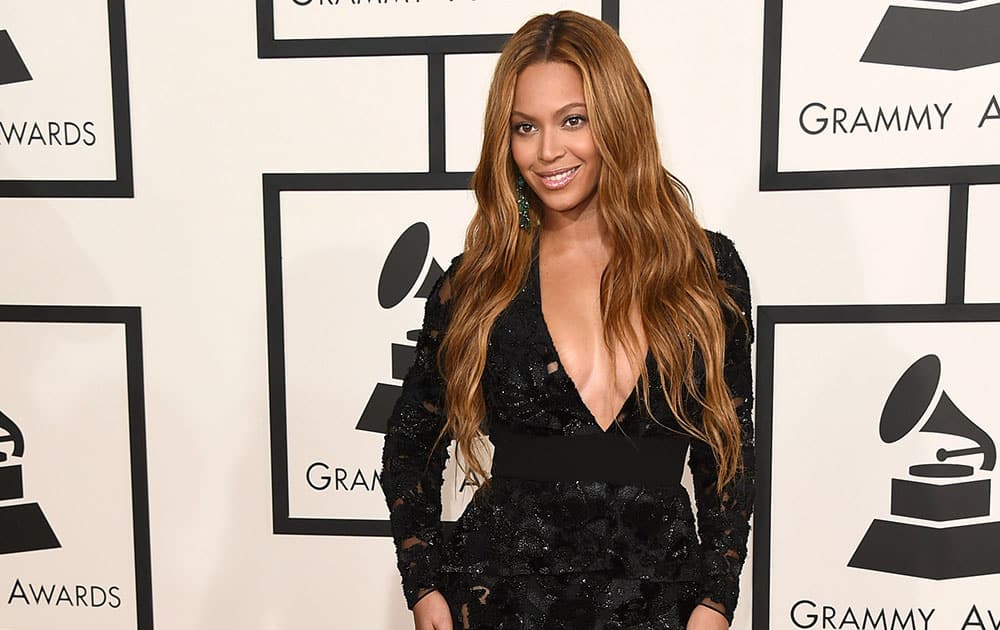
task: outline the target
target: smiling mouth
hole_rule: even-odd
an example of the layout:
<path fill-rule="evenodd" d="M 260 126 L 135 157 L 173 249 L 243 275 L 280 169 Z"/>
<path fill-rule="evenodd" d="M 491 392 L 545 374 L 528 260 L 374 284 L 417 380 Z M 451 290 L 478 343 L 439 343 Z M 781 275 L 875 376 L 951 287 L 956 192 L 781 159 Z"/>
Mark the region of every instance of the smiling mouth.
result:
<path fill-rule="evenodd" d="M 547 189 L 554 190 L 565 187 L 575 176 L 581 167 L 576 166 L 570 168 L 561 170 L 553 174 L 545 176 L 540 176 L 541 181 Z"/>

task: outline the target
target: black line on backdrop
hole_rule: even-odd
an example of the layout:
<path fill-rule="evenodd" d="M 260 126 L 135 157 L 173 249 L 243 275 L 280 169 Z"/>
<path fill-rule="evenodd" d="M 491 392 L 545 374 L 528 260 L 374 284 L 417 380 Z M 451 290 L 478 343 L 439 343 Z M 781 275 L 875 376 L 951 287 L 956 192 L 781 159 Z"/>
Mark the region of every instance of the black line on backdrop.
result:
<path fill-rule="evenodd" d="M 873 169 L 851 169 L 828 171 L 762 172 L 760 191 L 824 190 L 933 186 L 949 186 L 957 184 L 987 184 L 1000 183 L 1000 166 L 990 165 L 971 166 L 925 167 Z M 777 156 L 764 156 L 766 146 L 762 140 L 762 165 L 766 159 L 776 164 Z"/>
<path fill-rule="evenodd" d="M 619 0 L 602 0 L 601 18 L 617 31 L 620 29 L 620 11 Z"/>
<path fill-rule="evenodd" d="M 758 307 L 759 317 L 770 326 L 784 324 L 814 323 L 831 324 L 902 323 L 954 323 L 988 321 L 1000 321 L 1000 303 L 982 303 L 964 304 L 904 304 L 882 305 L 863 304 L 793 305 L 770 305 Z"/>
<path fill-rule="evenodd" d="M 443 54 L 482 53 L 497 53 L 511 35 L 510 33 L 440 35 L 422 36 L 350 37 L 276 39 L 274 29 L 274 0 L 257 0 L 257 26 L 258 58 L 303 58 Z M 601 19 L 618 30 L 620 21 L 620 0 L 601 0 Z"/>
<path fill-rule="evenodd" d="M 122 197 L 134 197 L 133 162 L 130 127 L 130 111 L 126 25 L 124 0 L 108 2 L 110 61 L 113 111 L 116 176 L 116 181 L 119 185 Z"/>
<path fill-rule="evenodd" d="M 257 22 L 257 40 L 258 58 L 269 58 L 279 56 L 275 54 L 275 41 L 273 7 L 273 0 L 257 0 L 256 4 Z"/>
<path fill-rule="evenodd" d="M 39 305 L 0 305 L 0 321 L 18 323 L 123 324 L 124 330 L 129 440 L 134 564 L 136 586 L 136 630 L 153 630 L 150 529 L 148 489 L 148 479 L 141 318 L 141 308 L 134 306 Z"/>
<path fill-rule="evenodd" d="M 446 169 L 446 127 L 445 104 L 445 55 L 440 53 L 427 54 L 428 74 L 428 142 L 429 152 L 428 171 L 434 173 L 444 173 Z"/>
<path fill-rule="evenodd" d="M 263 51 L 259 51 L 259 58 L 309 58 L 375 56 L 401 56 L 435 54 L 487 53 L 499 51 L 510 36 L 509 34 L 487 34 L 483 35 L 412 36 L 390 37 L 321 38 L 273 40 L 266 42 Z"/>
<path fill-rule="evenodd" d="M 760 139 L 760 190 L 771 190 L 772 173 L 778 173 L 778 118 L 781 108 L 781 43 L 782 5 L 781 0 L 766 0 L 764 4 L 764 46 L 763 65 L 761 72 Z"/>
<path fill-rule="evenodd" d="M 391 537 L 391 526 L 389 520 L 363 519 L 294 518 L 289 518 L 284 522 L 282 531 L 276 531 L 275 534 L 327 536 Z M 445 538 L 449 537 L 456 524 L 451 521 L 444 521 L 441 526 Z"/>
<path fill-rule="evenodd" d="M 772 317 L 774 310 L 768 307 L 758 307 L 757 312 L 756 400 L 755 421 L 756 478 L 756 494 L 753 518 L 753 557 L 752 624 L 755 629 L 769 629 L 770 590 L 769 569 L 771 526 L 770 512 L 771 498 L 772 435 L 770 422 L 762 422 L 760 418 L 772 418 L 772 396 L 760 396 L 760 392 L 773 392 L 774 342 L 774 321 Z"/>
<path fill-rule="evenodd" d="M 153 629 L 153 614 L 148 474 L 146 446 L 147 442 L 145 416 L 141 313 L 139 308 L 131 308 L 126 313 L 125 335 L 126 351 L 130 444 L 141 444 L 142 448 L 131 447 L 133 526 L 138 629 Z"/>
<path fill-rule="evenodd" d="M 43 305 L 20 304 L 16 305 L 0 305 L 0 321 L 23 323 L 84 323 L 130 324 L 133 318 L 132 312 L 137 313 L 134 317 L 138 317 L 139 307 L 131 306 L 99 306 L 77 305 Z"/>
<path fill-rule="evenodd" d="M 276 191 L 388 191 L 411 190 L 467 190 L 472 172 L 430 173 L 422 172 L 400 173 L 384 173 L 263 173 L 264 190 L 272 189 Z M 276 195 L 273 201 L 278 206 L 279 201 Z M 269 200 L 265 196 L 265 204 Z"/>
<path fill-rule="evenodd" d="M 272 517 L 274 533 L 282 533 L 281 529 L 289 514 L 289 488 L 287 442 L 287 418 L 284 350 L 283 297 L 281 257 L 280 189 L 265 173 L 263 177 L 265 284 L 268 376 L 269 386 L 272 491 Z"/>
<path fill-rule="evenodd" d="M 276 529 L 274 534 L 305 535 L 385 537 L 391 536 L 391 528 L 389 520 L 361 519 L 294 518 L 286 518 L 282 524 L 280 531 Z"/>
<path fill-rule="evenodd" d="M 780 110 L 780 93 L 782 18 L 782 0 L 765 0 L 763 44 L 761 126 L 759 187 L 761 191 L 772 189 L 772 174 L 778 172 L 778 121 Z"/>
<path fill-rule="evenodd" d="M 950 190 L 948 231 L 946 297 L 946 304 L 961 304 L 965 302 L 966 262 L 968 226 L 969 185 L 951 185 Z"/>

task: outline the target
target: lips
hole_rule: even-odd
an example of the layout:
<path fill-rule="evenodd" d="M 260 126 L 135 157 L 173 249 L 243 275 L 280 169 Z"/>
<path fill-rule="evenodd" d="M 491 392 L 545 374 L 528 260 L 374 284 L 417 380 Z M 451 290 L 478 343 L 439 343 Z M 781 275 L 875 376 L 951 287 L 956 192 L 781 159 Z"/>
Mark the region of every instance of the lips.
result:
<path fill-rule="evenodd" d="M 556 190 L 565 187 L 575 176 L 580 171 L 580 166 L 577 166 L 550 172 L 544 175 L 539 174 L 542 183 L 547 189 Z"/>

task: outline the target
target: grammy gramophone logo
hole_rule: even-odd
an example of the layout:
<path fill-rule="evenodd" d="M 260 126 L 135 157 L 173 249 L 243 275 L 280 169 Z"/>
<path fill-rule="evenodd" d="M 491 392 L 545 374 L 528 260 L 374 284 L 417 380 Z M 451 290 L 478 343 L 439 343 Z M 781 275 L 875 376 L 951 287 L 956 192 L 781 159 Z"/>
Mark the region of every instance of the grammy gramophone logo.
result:
<path fill-rule="evenodd" d="M 0 30 L 0 85 L 32 80 L 32 77 L 7 30 Z"/>
<path fill-rule="evenodd" d="M 889 6 L 860 60 L 864 62 L 933 69 L 961 70 L 1000 62 L 1000 1 L 968 0 L 914 0 L 917 6 Z"/>
<path fill-rule="evenodd" d="M 54 548 L 61 546 L 42 510 L 38 503 L 24 501 L 23 470 L 20 462 L 24 455 L 25 446 L 22 432 L 14 421 L 0 411 L 0 555 Z"/>
<path fill-rule="evenodd" d="M 421 284 L 414 295 L 419 298 L 427 298 L 443 270 L 436 260 L 432 258 L 427 272 L 421 281 L 420 275 L 430 250 L 430 230 L 424 222 L 418 222 L 406 229 L 395 242 L 387 256 L 380 275 L 377 295 L 380 306 L 385 309 L 393 308 L 402 302 L 416 285 Z M 379 382 L 375 387 L 356 427 L 357 430 L 385 433 L 392 409 L 401 392 L 401 385 Z M 415 359 L 415 344 L 420 332 L 420 328 L 407 331 L 406 338 L 413 343 L 405 344 L 391 343 L 391 377 L 401 382 Z"/>
<path fill-rule="evenodd" d="M 907 477 L 892 479 L 890 514 L 903 520 L 874 519 L 847 566 L 938 580 L 1000 573 L 1000 554 L 995 553 L 1000 535 L 1000 521 L 968 523 L 967 519 L 990 516 L 991 484 L 989 474 L 996 466 L 996 444 L 983 429 L 963 413 L 940 386 L 941 363 L 937 355 L 929 354 L 915 361 L 900 377 L 885 402 L 879 425 L 880 439 L 888 445 L 916 432 L 956 437 L 967 441 L 966 447 L 953 449 L 939 448 L 933 461 L 910 465 Z"/>

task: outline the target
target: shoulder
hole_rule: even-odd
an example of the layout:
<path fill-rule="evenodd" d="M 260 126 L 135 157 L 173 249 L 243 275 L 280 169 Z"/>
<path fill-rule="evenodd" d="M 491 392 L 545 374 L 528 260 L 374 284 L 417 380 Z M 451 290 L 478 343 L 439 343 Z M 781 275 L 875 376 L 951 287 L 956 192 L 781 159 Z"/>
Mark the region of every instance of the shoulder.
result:
<path fill-rule="evenodd" d="M 460 265 L 463 257 L 463 253 L 460 253 L 453 257 L 449 265 L 442 273 L 438 281 L 439 283 L 450 284 Z"/>
<path fill-rule="evenodd" d="M 463 254 L 461 253 L 453 257 L 448 267 L 441 272 L 434 282 L 433 286 L 428 295 L 429 299 L 429 305 L 435 303 L 445 305 L 451 301 L 453 277 L 459 267 Z"/>
<path fill-rule="evenodd" d="M 747 343 L 752 342 L 754 335 L 754 331 L 751 316 L 752 308 L 750 290 L 750 283 L 747 271 L 733 241 L 724 234 L 708 230 L 704 230 L 712 248 L 714 254 L 718 277 L 724 284 L 726 292 L 733 299 L 740 310 L 746 325 Z M 727 320 L 732 321 L 728 315 L 726 315 Z"/>
<path fill-rule="evenodd" d="M 706 229 L 704 230 L 712 249 L 719 278 L 731 285 L 743 288 L 749 285 L 747 270 L 739 254 L 733 241 L 724 234 Z"/>
<path fill-rule="evenodd" d="M 448 266 L 443 269 L 443 272 L 435 259 L 431 266 L 437 267 L 439 274 L 436 280 L 436 284 L 440 286 L 443 283 L 450 282 L 450 279 L 455 275 L 460 265 L 464 253 L 460 253 L 452 258 Z"/>

